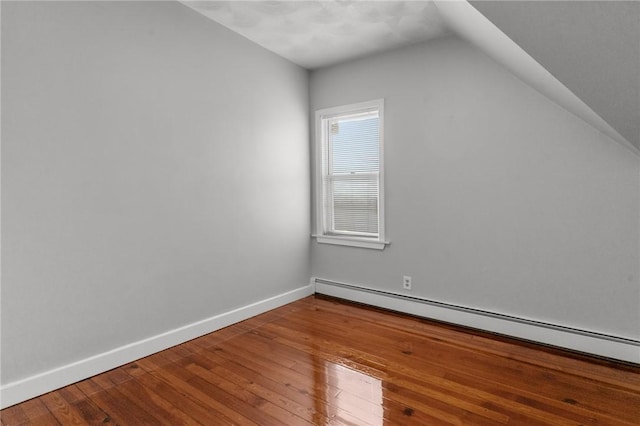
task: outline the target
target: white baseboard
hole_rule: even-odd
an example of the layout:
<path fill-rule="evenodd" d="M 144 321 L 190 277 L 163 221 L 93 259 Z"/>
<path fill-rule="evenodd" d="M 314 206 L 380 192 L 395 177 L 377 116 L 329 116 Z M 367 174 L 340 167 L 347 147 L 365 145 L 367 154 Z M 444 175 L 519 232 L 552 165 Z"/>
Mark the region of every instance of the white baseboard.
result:
<path fill-rule="evenodd" d="M 581 352 L 588 354 L 640 364 L 640 341 L 628 338 L 615 336 L 553 324 L 470 308 L 453 305 L 370 288 L 362 286 L 315 278 L 316 293 L 332 296 L 387 309 L 473 328 Z"/>
<path fill-rule="evenodd" d="M 5 408 L 120 366 L 160 351 L 212 332 L 308 296 L 314 294 L 314 285 L 312 283 L 303 287 L 236 309 L 142 340 L 57 368 L 20 380 L 0 386 L 0 409 Z"/>

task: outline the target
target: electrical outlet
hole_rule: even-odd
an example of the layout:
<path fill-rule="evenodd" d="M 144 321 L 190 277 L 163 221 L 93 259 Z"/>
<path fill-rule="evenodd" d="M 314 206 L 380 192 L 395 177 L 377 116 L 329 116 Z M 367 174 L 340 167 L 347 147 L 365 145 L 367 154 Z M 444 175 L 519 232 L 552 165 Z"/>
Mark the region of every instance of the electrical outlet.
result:
<path fill-rule="evenodd" d="M 406 290 L 411 290 L 412 284 L 412 277 L 410 276 L 405 276 L 407 275 L 403 276 L 403 288 Z"/>

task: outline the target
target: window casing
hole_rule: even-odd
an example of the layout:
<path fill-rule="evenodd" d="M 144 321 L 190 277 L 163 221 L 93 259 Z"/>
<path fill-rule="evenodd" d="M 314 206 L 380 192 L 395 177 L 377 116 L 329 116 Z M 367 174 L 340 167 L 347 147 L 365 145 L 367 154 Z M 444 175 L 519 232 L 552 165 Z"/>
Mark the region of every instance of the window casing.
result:
<path fill-rule="evenodd" d="M 384 106 L 383 99 L 361 103 L 319 110 L 316 114 L 316 139 L 317 151 L 316 155 L 317 181 L 316 195 L 317 217 L 317 242 L 379 249 L 383 249 L 386 243 L 384 237 L 383 138 L 383 112 Z"/>

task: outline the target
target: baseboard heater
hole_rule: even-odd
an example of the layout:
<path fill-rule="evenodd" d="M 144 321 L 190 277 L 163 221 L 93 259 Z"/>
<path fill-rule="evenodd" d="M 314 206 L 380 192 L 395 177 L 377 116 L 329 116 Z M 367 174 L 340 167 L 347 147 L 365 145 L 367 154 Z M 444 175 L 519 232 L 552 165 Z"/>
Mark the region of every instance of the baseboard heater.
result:
<path fill-rule="evenodd" d="M 313 278 L 316 293 L 332 296 L 424 317 L 541 343 L 575 350 L 609 358 L 640 364 L 640 340 L 566 326 L 530 319 L 413 296 L 320 278 Z"/>

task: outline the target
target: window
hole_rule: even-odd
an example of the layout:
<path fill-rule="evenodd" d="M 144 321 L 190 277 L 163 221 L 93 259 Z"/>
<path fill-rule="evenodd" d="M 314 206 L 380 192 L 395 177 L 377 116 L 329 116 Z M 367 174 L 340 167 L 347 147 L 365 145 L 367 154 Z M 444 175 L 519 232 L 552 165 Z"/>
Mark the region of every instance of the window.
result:
<path fill-rule="evenodd" d="M 379 249 L 383 249 L 386 243 L 384 239 L 383 164 L 383 99 L 362 103 L 320 110 L 316 112 L 317 176 L 316 201 L 317 209 L 317 242 Z"/>

